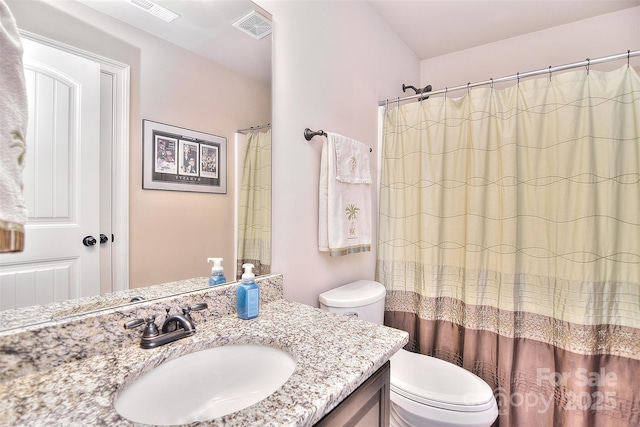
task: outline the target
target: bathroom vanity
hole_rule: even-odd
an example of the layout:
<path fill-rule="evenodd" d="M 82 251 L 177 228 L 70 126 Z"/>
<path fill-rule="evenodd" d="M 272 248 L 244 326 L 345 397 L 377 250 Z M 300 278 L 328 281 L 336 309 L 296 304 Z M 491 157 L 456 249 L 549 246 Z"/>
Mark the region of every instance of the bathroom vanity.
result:
<path fill-rule="evenodd" d="M 388 413 L 389 391 L 389 358 L 407 343 L 408 336 L 406 332 L 327 312 L 302 304 L 286 301 L 282 296 L 282 275 L 274 275 L 258 279 L 262 296 L 260 315 L 253 320 L 240 320 L 235 314 L 235 283 L 141 303 L 130 306 L 93 312 L 0 333 L 0 425 L 97 425 L 124 426 L 137 425 L 118 414 L 113 405 L 114 399 L 128 386 L 143 374 L 166 362 L 196 351 L 232 344 L 259 344 L 287 351 L 295 361 L 295 370 L 280 388 L 263 400 L 244 409 L 198 424 L 209 426 L 321 426 L 344 425 L 346 418 L 356 425 L 384 425 Z M 194 335 L 151 349 L 140 349 L 141 328 L 126 331 L 122 324 L 132 319 L 155 315 L 160 319 L 166 308 L 175 309 L 207 303 L 208 309 L 191 313 L 197 330 Z M 189 388 L 176 390 L 171 383 L 157 394 L 190 392 Z"/>
<path fill-rule="evenodd" d="M 355 391 L 346 398 L 319 422 L 314 425 L 317 427 L 342 427 L 346 426 L 361 427 L 385 427 L 389 425 L 390 409 L 390 363 L 388 360 L 383 366 Z"/>

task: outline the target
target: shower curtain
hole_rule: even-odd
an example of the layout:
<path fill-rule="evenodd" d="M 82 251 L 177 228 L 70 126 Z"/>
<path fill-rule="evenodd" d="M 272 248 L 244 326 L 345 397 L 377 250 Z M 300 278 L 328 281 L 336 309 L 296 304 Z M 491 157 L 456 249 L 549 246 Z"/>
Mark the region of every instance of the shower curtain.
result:
<path fill-rule="evenodd" d="M 239 190 L 238 231 L 237 278 L 240 279 L 243 271 L 242 264 L 247 263 L 255 264 L 254 275 L 262 275 L 270 273 L 271 261 L 271 130 L 263 131 L 251 131 L 248 135 Z"/>
<path fill-rule="evenodd" d="M 474 372 L 492 387 L 499 406 L 498 426 L 617 426 L 640 425 L 640 181 L 640 78 L 628 64 L 614 72 L 580 70 L 524 81 L 503 90 L 473 89 L 459 99 L 441 96 L 391 109 L 385 115 L 381 181 L 377 278 L 388 288 L 384 324 L 410 332 L 407 349 L 447 360 Z"/>

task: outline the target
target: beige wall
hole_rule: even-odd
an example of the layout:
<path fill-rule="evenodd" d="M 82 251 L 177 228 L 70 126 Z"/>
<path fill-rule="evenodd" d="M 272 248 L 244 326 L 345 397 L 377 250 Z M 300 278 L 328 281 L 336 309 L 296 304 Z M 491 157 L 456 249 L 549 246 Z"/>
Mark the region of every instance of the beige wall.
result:
<path fill-rule="evenodd" d="M 57 1 L 52 6 L 39 1 L 9 1 L 9 5 L 20 28 L 131 65 L 130 146 L 130 228 L 130 286 L 135 287 L 208 275 L 211 267 L 206 262 L 206 257 L 223 257 L 230 277 L 233 271 L 234 247 L 234 181 L 234 132 L 238 129 L 270 122 L 270 88 L 244 77 L 203 58 L 99 13 L 77 2 Z M 227 194 L 213 194 L 142 190 L 142 119 L 147 119 L 226 137 L 228 146 L 227 161 Z"/>
<path fill-rule="evenodd" d="M 519 73 L 582 61 L 588 58 L 597 58 L 625 52 L 640 49 L 640 7 L 634 7 L 537 32 L 421 61 L 421 71 L 420 76 L 421 86 L 431 84 L 435 90 L 462 85 L 473 82 L 512 75 Z M 603 70 L 615 68 L 624 65 L 627 61 L 618 61 L 599 65 L 596 69 Z M 632 58 L 632 65 L 640 65 L 640 57 Z M 456 92 L 453 96 L 462 96 L 465 92 Z M 511 85 L 516 82 L 506 82 L 505 85 Z"/>
<path fill-rule="evenodd" d="M 257 2 L 272 14 L 274 22 L 273 123 L 273 271 L 284 274 L 284 292 L 286 298 L 315 306 L 320 293 L 338 285 L 357 279 L 374 279 L 376 230 L 374 230 L 374 251 L 331 258 L 327 253 L 318 251 L 318 191 L 321 145 L 320 137 L 307 142 L 302 135 L 306 127 L 334 132 L 352 137 L 374 148 L 372 167 L 377 169 L 377 104 L 379 99 L 402 96 L 402 83 L 418 82 L 419 61 L 378 16 L 366 2 L 300 2 L 275 0 Z M 374 206 L 378 206 L 373 185 Z M 374 182 L 377 182 L 377 170 L 374 171 Z M 374 225 L 378 215 L 374 211 Z"/>

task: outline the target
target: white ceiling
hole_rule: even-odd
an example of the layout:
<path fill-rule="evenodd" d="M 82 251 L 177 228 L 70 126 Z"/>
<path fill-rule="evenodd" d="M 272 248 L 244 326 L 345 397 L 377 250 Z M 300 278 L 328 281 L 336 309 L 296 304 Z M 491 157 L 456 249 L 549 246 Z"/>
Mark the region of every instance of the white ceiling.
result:
<path fill-rule="evenodd" d="M 166 23 L 141 9 L 124 1 L 114 0 L 76 0 L 81 3 L 124 22 L 210 59 L 257 80 L 270 83 L 271 79 L 271 36 L 257 40 L 235 28 L 231 25 L 254 10 L 270 19 L 270 15 L 249 0 L 153 0 L 154 2 L 179 14 L 179 18 L 170 23 Z"/>
<path fill-rule="evenodd" d="M 500 1 L 474 0 L 369 0 L 372 6 L 415 54 L 421 60 L 533 32 L 619 10 L 640 5 L 640 0 L 598 0 L 504 0 Z"/>
<path fill-rule="evenodd" d="M 420 60 L 453 52 L 619 10 L 640 5 L 640 0 L 504 0 L 500 1 L 486 0 L 366 0 L 398 35 Z M 256 79 L 269 82 L 271 77 L 271 36 L 256 40 L 234 28 L 232 24 L 253 10 L 262 10 L 248 0 L 154 0 L 182 16 L 170 24 L 166 24 L 136 7 L 121 1 L 109 0 L 77 0 L 82 3 L 150 33 L 209 58 L 232 69 L 240 71 Z"/>

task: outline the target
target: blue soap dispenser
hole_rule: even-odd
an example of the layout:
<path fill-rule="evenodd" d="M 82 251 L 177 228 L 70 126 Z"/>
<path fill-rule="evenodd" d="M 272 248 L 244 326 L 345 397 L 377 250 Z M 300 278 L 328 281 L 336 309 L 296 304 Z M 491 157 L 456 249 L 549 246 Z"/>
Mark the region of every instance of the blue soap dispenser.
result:
<path fill-rule="evenodd" d="M 207 258 L 207 262 L 213 261 L 214 265 L 211 270 L 211 274 L 209 280 L 209 286 L 217 286 L 226 283 L 226 278 L 223 273 L 223 269 L 222 264 L 223 258 Z"/>
<path fill-rule="evenodd" d="M 244 272 L 242 275 L 241 283 L 238 287 L 236 292 L 237 300 L 237 316 L 243 319 L 251 319 L 257 317 L 259 313 L 260 297 L 260 288 L 255 282 L 255 276 L 252 271 L 255 265 L 248 263 L 242 265 Z"/>

